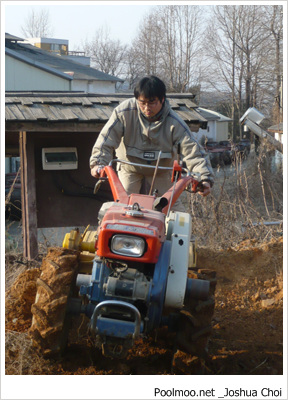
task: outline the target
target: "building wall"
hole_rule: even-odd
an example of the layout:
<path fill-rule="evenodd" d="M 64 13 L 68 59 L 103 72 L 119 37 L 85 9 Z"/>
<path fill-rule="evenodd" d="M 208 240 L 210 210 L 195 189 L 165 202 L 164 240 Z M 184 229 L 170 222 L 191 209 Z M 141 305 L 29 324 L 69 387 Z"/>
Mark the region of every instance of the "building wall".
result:
<path fill-rule="evenodd" d="M 45 71 L 21 61 L 7 55 L 5 57 L 5 90 L 7 91 L 30 90 L 28 91 L 37 90 L 48 90 L 50 91 L 57 90 L 70 91 L 70 81 Z"/>
<path fill-rule="evenodd" d="M 217 137 L 216 141 L 219 141 L 228 140 L 228 122 L 216 122 L 217 128 L 217 132 L 216 137 Z"/>
<path fill-rule="evenodd" d="M 216 141 L 216 130 L 215 121 L 208 121 L 207 128 L 208 129 L 204 129 L 200 128 L 197 135 L 199 138 L 203 136 L 203 135 L 205 136 L 212 141 Z"/>
<path fill-rule="evenodd" d="M 94 186 L 98 179 L 93 178 L 90 173 L 89 160 L 93 146 L 98 135 L 98 132 L 86 132 L 82 134 L 78 132 L 55 132 L 46 133 L 36 132 L 29 133 L 29 140 L 34 141 L 36 195 L 37 223 L 38 228 L 77 226 L 97 225 L 97 218 L 99 209 L 104 201 L 114 200 L 113 199 L 108 182 L 103 183 L 97 195 L 93 195 Z M 78 159 L 78 169 L 74 170 L 43 170 L 42 163 L 42 147 L 77 147 Z"/>
<path fill-rule="evenodd" d="M 77 55 L 70 55 L 70 54 L 66 56 L 66 59 L 70 59 L 70 60 L 78 63 L 79 64 L 87 66 L 91 67 L 90 66 L 90 57 Z"/>
<path fill-rule="evenodd" d="M 29 38 L 25 41 L 43 50 L 47 51 L 54 52 L 64 55 L 68 55 L 68 45 L 69 41 L 67 40 L 56 39 L 50 38 Z"/>
<path fill-rule="evenodd" d="M 212 141 L 219 141 L 228 140 L 228 122 L 227 122 L 208 121 L 207 128 L 206 130 L 200 128 L 197 136 L 200 138 L 203 134 L 204 135 L 209 139 Z"/>
<path fill-rule="evenodd" d="M 95 81 L 81 80 L 73 79 L 72 84 L 72 89 L 70 90 L 77 91 L 83 91 L 87 93 L 114 93 L 116 92 L 115 87 L 115 82 L 105 81 Z"/>

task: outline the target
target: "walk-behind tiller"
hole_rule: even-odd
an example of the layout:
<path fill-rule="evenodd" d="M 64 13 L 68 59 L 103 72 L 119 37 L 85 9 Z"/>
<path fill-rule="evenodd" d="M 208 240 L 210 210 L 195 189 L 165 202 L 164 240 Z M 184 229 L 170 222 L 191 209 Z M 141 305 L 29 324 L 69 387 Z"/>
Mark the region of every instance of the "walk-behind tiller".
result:
<path fill-rule="evenodd" d="M 40 348 L 46 356 L 52 356 L 61 353 L 67 342 L 68 322 L 74 314 L 85 314 L 89 319 L 90 334 L 96 338 L 95 343 L 100 344 L 104 355 L 112 357 L 124 357 L 137 339 L 146 337 L 158 328 L 165 326 L 175 333 L 175 348 L 194 355 L 201 356 L 205 354 L 211 327 L 214 304 L 215 276 L 212 271 L 196 268 L 195 240 L 191 239 L 192 224 L 190 214 L 170 210 L 184 189 L 191 185 L 191 191 L 195 193 L 199 187 L 198 181 L 175 160 L 172 172 L 172 186 L 162 197 L 157 197 L 157 190 L 151 189 L 149 195 L 135 194 L 127 195 L 113 167 L 114 163 L 128 163 L 120 160 L 114 160 L 101 171 L 101 176 L 96 185 L 97 189 L 103 180 L 108 180 L 111 188 L 114 200 L 103 204 L 98 214 L 99 223 L 97 231 L 89 231 L 89 226 L 83 234 L 76 229 L 67 234 L 63 242 L 63 248 L 50 248 L 41 266 L 41 275 L 37 282 L 37 294 L 32 309 L 33 318 L 30 332 L 34 345 Z M 158 170 L 168 168 L 134 164 L 139 166 L 155 168 L 154 178 Z"/>

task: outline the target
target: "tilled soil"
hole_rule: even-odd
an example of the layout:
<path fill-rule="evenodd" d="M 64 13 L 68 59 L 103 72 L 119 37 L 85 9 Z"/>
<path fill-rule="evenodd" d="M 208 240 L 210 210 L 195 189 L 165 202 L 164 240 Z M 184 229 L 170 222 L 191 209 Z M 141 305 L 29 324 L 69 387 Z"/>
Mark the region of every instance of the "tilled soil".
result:
<path fill-rule="evenodd" d="M 53 360 L 46 359 L 31 346 L 31 341 L 27 333 L 32 321 L 31 309 L 36 293 L 36 281 L 40 274 L 39 266 L 26 267 L 6 292 L 6 375 L 26 374 L 41 375 L 106 375 L 117 374 L 150 375 L 189 374 L 225 375 L 277 375 L 283 373 L 283 238 L 278 239 L 268 243 L 258 243 L 251 241 L 242 242 L 238 247 L 217 251 L 207 248 L 198 248 L 197 265 L 201 268 L 209 268 L 217 271 L 216 305 L 213 320 L 213 329 L 209 345 L 209 354 L 206 360 L 199 360 L 179 351 L 172 366 L 173 346 L 173 336 L 165 330 L 160 330 L 152 337 L 137 342 L 125 360 L 114 360 L 103 357 L 86 332 L 87 321 L 81 317 L 74 321 L 74 325 L 67 350 L 61 359 Z M 17 268 L 17 259 L 10 258 L 6 271 Z"/>

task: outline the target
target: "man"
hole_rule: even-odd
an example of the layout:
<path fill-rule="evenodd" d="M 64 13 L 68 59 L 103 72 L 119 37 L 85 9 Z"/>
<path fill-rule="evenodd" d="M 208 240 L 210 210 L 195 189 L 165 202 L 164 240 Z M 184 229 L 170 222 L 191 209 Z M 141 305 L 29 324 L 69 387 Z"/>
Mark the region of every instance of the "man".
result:
<path fill-rule="evenodd" d="M 93 148 L 90 160 L 91 176 L 98 178 L 102 168 L 111 161 L 114 149 L 118 159 L 146 165 L 155 165 L 160 151 L 161 155 L 159 166 L 173 167 L 173 161 L 176 157 L 178 144 L 180 145 L 182 160 L 186 162 L 187 167 L 190 171 L 199 175 L 202 188 L 199 194 L 206 197 L 209 193 L 213 184 L 213 171 L 208 156 L 193 136 L 188 126 L 171 108 L 169 103 L 166 99 L 166 88 L 164 83 L 158 78 L 154 76 L 148 76 L 140 80 L 134 90 L 134 98 L 128 99 L 115 108 L 109 120 L 100 133 Z M 118 168 L 118 174 L 122 184 L 128 194 L 139 193 L 144 179 L 151 185 L 154 169 L 121 164 Z M 171 179 L 171 171 L 158 170 L 153 188 L 158 190 L 159 197 L 163 194 L 172 186 Z M 173 208 L 179 210 L 179 199 Z"/>

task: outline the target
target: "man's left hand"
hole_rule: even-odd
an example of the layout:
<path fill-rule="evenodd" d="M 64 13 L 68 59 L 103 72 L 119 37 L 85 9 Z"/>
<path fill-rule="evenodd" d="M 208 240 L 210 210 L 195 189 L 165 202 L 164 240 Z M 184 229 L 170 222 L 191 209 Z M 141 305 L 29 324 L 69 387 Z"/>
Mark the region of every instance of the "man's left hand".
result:
<path fill-rule="evenodd" d="M 206 181 L 201 183 L 198 191 L 196 192 L 199 194 L 203 197 L 205 197 L 210 194 L 211 190 L 211 186 L 209 182 Z"/>

